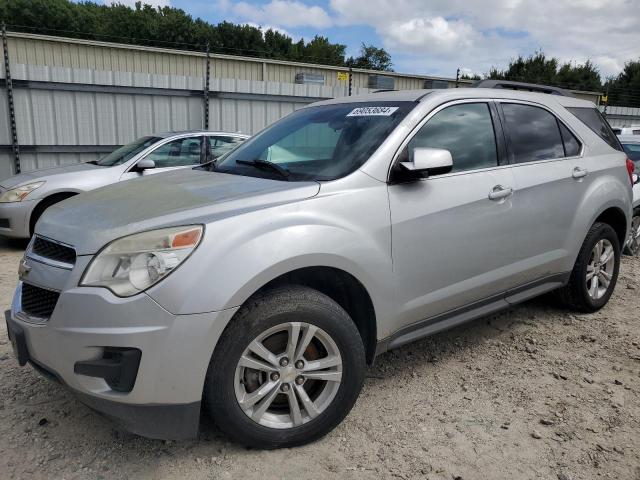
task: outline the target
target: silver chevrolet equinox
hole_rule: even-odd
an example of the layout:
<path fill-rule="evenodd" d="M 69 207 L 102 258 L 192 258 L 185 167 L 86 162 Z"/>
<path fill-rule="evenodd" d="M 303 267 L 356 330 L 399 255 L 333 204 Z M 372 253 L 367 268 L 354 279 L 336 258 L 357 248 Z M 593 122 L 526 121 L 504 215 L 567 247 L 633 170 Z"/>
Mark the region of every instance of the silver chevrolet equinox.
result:
<path fill-rule="evenodd" d="M 40 219 L 20 267 L 20 280 L 6 322 L 18 360 L 69 387 L 82 401 L 130 431 L 152 438 L 188 438 L 197 434 L 201 414 L 208 414 L 225 433 L 242 444 L 262 448 L 294 446 L 318 439 L 339 424 L 353 406 L 361 390 L 367 365 L 383 352 L 553 290 L 574 310 L 591 313 L 603 307 L 612 295 L 618 275 L 621 248 L 630 225 L 632 198 L 631 176 L 619 142 L 592 103 L 567 96 L 487 88 L 383 92 L 319 102 L 291 113 L 216 161 L 194 168 L 131 180 L 81 194 L 51 207 Z"/>

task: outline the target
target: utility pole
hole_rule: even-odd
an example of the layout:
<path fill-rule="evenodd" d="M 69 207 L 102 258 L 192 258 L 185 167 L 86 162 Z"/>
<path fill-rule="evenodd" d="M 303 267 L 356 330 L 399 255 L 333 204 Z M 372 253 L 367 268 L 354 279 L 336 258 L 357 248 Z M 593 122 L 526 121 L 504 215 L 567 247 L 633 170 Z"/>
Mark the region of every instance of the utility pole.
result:
<path fill-rule="evenodd" d="M 460 68 L 457 68 L 456 75 L 455 88 L 459 88 L 460 72 Z"/>
<path fill-rule="evenodd" d="M 348 89 L 348 96 L 351 96 L 352 94 L 352 80 L 353 74 L 352 67 L 349 67 Z"/>
<path fill-rule="evenodd" d="M 6 32 L 6 26 L 3 21 L 1 28 L 3 52 L 5 72 L 5 81 L 7 92 L 7 98 L 10 132 L 12 143 L 12 147 L 14 158 L 14 173 L 18 175 L 21 171 L 19 146 L 17 132 L 12 80 L 10 69 L 9 55 Z"/>
<path fill-rule="evenodd" d="M 209 98 L 210 76 L 210 45 L 207 41 L 206 48 L 206 59 L 205 82 L 204 89 L 203 96 L 204 94 L 203 102 L 204 114 L 203 125 L 205 130 L 209 130 Z"/>

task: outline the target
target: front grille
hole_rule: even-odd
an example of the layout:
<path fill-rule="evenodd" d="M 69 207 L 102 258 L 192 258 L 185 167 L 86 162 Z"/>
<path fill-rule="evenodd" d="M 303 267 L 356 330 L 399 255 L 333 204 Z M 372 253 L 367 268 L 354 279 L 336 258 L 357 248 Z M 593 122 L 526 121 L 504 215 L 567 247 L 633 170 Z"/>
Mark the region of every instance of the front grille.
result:
<path fill-rule="evenodd" d="M 0 228 L 6 228 L 6 229 L 10 228 L 10 224 L 9 219 L 0 218 Z"/>
<path fill-rule="evenodd" d="M 45 289 L 24 283 L 22 286 L 22 296 L 21 300 L 22 306 L 22 311 L 28 315 L 39 318 L 50 318 L 54 310 L 60 294 L 57 292 L 51 290 Z"/>
<path fill-rule="evenodd" d="M 67 264 L 74 265 L 76 260 L 76 253 L 74 249 L 56 242 L 40 237 L 36 237 L 33 243 L 32 250 L 33 253 L 42 257 L 48 259 Z"/>

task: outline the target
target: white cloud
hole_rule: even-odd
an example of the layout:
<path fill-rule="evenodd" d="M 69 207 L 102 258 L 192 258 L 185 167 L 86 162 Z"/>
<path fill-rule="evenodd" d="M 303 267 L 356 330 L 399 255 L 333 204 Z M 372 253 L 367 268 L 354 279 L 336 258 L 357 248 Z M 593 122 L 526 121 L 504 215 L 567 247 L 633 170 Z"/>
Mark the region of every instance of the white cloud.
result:
<path fill-rule="evenodd" d="M 104 3 L 113 5 L 116 4 L 122 4 L 134 8 L 137 1 L 141 1 L 144 5 L 145 4 L 155 7 L 162 7 L 171 6 L 170 0 L 103 0 Z"/>
<path fill-rule="evenodd" d="M 278 32 L 291 38 L 295 41 L 298 40 L 298 37 L 284 29 L 273 25 L 262 25 L 252 22 L 246 22 L 243 24 L 260 29 L 263 33 L 269 30 L 274 30 L 272 31 Z"/>
<path fill-rule="evenodd" d="M 506 66 L 510 59 L 520 54 L 527 55 L 539 49 L 564 61 L 572 60 L 582 62 L 590 59 L 600 67 L 603 76 L 619 73 L 625 62 L 640 55 L 640 11 L 637 0 L 539 0 L 535 2 L 522 0 L 428 0 L 329 0 L 335 23 L 339 25 L 369 25 L 374 28 L 391 54 L 398 70 L 419 66 L 417 71 L 452 76 L 458 66 L 462 65 L 476 72 L 487 72 L 491 66 Z"/>
<path fill-rule="evenodd" d="M 298 27 L 307 26 L 317 28 L 326 28 L 332 25 L 332 20 L 328 14 L 322 7 L 316 6 L 310 6 L 296 0 L 272 0 L 268 3 L 263 5 L 255 5 L 244 2 L 239 2 L 233 6 L 233 12 L 242 19 L 259 24 L 274 24 L 285 27 Z"/>

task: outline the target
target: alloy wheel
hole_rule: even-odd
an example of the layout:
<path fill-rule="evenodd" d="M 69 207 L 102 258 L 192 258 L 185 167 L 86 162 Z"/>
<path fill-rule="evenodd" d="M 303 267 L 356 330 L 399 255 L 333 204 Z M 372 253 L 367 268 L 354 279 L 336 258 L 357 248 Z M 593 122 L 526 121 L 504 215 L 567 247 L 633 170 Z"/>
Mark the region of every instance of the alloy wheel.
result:
<path fill-rule="evenodd" d="M 234 383 L 235 394 L 239 405 L 243 412 L 254 421 L 266 427 L 281 429 L 297 427 L 314 419 L 327 409 L 337 394 L 342 378 L 342 358 L 335 342 L 323 329 L 305 322 L 287 322 L 268 329 L 252 341 L 244 351 L 237 364 Z"/>
<path fill-rule="evenodd" d="M 586 279 L 586 286 L 588 294 L 593 300 L 597 300 L 601 298 L 606 294 L 612 279 L 615 267 L 615 251 L 611 242 L 607 239 L 601 239 L 593 247 L 587 267 Z"/>

